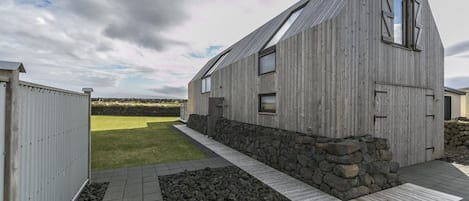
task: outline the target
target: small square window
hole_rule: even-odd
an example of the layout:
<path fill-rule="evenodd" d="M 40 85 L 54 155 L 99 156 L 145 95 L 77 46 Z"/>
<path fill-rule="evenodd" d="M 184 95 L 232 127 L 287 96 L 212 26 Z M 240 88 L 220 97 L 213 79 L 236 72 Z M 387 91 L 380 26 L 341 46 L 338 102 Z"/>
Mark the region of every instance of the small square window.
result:
<path fill-rule="evenodd" d="M 262 95 L 259 95 L 259 112 L 272 113 L 276 113 L 276 94 L 266 94 Z"/>
<path fill-rule="evenodd" d="M 259 59 L 259 74 L 265 74 L 270 72 L 274 72 L 276 69 L 276 53 L 274 52 L 271 53 L 263 56 L 262 55 Z"/>

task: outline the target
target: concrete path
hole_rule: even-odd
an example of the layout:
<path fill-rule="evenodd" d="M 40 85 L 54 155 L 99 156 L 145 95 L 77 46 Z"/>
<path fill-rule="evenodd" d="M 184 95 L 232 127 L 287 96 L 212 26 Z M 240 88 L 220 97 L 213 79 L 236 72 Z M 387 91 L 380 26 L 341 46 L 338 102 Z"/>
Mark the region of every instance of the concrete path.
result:
<path fill-rule="evenodd" d="M 191 161 L 185 161 L 167 164 L 151 165 L 147 166 L 117 169 L 93 172 L 92 175 L 92 182 L 110 182 L 103 201 L 163 201 L 162 197 L 158 177 L 183 172 L 186 170 L 191 171 L 203 169 L 207 167 L 216 168 L 231 166 L 232 164 L 219 157 L 216 157 L 207 159 Z"/>
<path fill-rule="evenodd" d="M 458 165 L 436 160 L 429 162 L 408 167 L 403 168 L 400 170 L 401 180 L 403 182 L 407 182 L 419 185 L 428 188 L 462 197 L 465 200 L 469 201 L 469 166 Z"/>
<path fill-rule="evenodd" d="M 247 156 L 239 152 L 213 140 L 183 125 L 175 125 L 174 127 L 190 137 L 199 143 L 205 146 L 236 166 L 248 173 L 284 196 L 293 201 L 310 201 L 314 200 L 329 201 L 336 201 L 338 199 L 311 186 L 262 163 Z"/>

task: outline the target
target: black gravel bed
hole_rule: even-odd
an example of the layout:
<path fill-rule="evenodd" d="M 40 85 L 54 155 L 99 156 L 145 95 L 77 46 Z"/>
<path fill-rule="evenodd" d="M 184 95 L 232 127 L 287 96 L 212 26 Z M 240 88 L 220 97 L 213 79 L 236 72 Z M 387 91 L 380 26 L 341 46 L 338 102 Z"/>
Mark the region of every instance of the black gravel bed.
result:
<path fill-rule="evenodd" d="M 214 169 L 208 168 L 201 170 L 181 173 L 159 177 L 160 184 L 163 198 L 166 201 L 174 201 L 178 200 L 191 201 L 259 201 L 288 201 L 288 199 L 240 169 L 231 165 L 230 167 L 218 168 Z"/>
<path fill-rule="evenodd" d="M 90 184 L 85 187 L 77 200 L 78 201 L 102 201 L 104 197 L 106 191 L 109 184 L 110 183 L 94 183 Z"/>
<path fill-rule="evenodd" d="M 469 165 L 469 148 L 465 147 L 451 148 L 445 147 L 445 156 L 442 158 L 440 160 L 452 163 L 455 163 L 465 165 Z"/>

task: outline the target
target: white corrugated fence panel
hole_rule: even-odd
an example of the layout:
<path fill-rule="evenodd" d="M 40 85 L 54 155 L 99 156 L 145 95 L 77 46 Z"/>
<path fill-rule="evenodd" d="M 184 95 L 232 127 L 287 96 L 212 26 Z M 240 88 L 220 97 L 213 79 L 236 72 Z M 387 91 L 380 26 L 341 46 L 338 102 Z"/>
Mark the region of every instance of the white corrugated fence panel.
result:
<path fill-rule="evenodd" d="M 24 84 L 20 85 L 19 99 L 19 113 L 20 127 L 19 125 L 20 148 L 19 152 L 20 156 L 19 193 L 20 201 L 67 201 L 72 200 L 77 193 L 88 179 L 88 96 L 80 93 L 74 93 Z M 1 98 L 1 88 L 0 90 L 0 100 Z"/>

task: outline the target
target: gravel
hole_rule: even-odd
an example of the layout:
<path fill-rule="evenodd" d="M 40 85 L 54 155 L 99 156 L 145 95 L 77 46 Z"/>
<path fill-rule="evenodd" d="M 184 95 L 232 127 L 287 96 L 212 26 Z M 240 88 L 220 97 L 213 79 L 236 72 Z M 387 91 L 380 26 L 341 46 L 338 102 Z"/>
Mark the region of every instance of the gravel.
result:
<path fill-rule="evenodd" d="M 202 170 L 194 171 L 159 177 L 163 197 L 165 201 L 187 200 L 191 201 L 202 200 L 206 201 L 217 200 L 223 200 L 227 201 L 231 200 L 256 201 L 288 201 L 288 199 L 283 196 L 237 167 L 232 166 L 228 167 L 213 169 L 207 168 Z"/>
<path fill-rule="evenodd" d="M 445 156 L 442 158 L 440 160 L 452 163 L 455 163 L 463 165 L 469 165 L 469 148 L 460 147 L 458 148 L 450 148 L 446 147 L 445 150 Z"/>
<path fill-rule="evenodd" d="M 107 189 L 109 183 L 93 183 L 86 186 L 80 195 L 78 199 L 78 201 L 102 201 L 104 197 L 104 195 Z"/>

